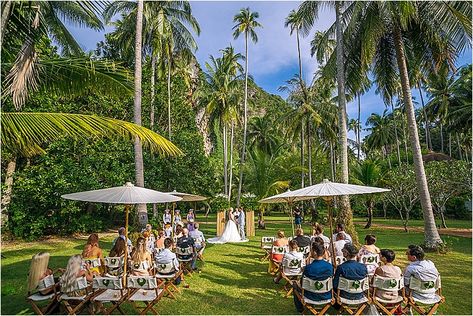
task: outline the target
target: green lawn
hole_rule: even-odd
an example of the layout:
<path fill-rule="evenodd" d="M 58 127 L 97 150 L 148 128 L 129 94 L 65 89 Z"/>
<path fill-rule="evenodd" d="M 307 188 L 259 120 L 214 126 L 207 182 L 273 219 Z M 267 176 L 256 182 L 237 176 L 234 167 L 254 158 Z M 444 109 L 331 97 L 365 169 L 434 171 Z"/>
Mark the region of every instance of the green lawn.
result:
<path fill-rule="evenodd" d="M 290 230 L 290 225 L 285 216 L 274 216 L 266 218 L 270 223 L 265 231 L 257 231 L 257 236 L 252 238 L 249 243 L 241 244 L 209 245 L 204 253 L 206 262 L 201 264 L 202 272 L 186 279 L 190 286 L 179 295 L 177 300 L 164 299 L 157 304 L 160 314 L 295 314 L 292 298 L 284 298 L 279 286 L 272 283 L 272 279 L 267 273 L 267 263 L 260 263 L 259 258 L 262 253 L 259 248 L 259 240 L 262 235 L 273 236 L 278 229 Z M 69 239 L 56 239 L 41 242 L 6 244 L 2 244 L 2 253 L 6 258 L 1 261 L 2 291 L 1 314 L 29 314 L 33 312 L 25 300 L 26 284 L 26 276 L 29 267 L 31 256 L 40 251 L 48 251 L 52 255 L 50 266 L 54 268 L 64 267 L 69 256 L 81 252 L 85 239 Z M 472 272 L 471 239 L 467 238 L 443 236 L 453 250 L 446 255 L 428 254 L 428 258 L 434 261 L 442 275 L 443 292 L 447 301 L 440 309 L 441 314 L 472 314 L 472 298 L 471 280 Z M 393 248 L 400 257 L 395 261 L 402 267 L 407 263 L 404 254 L 407 244 L 422 243 L 423 237 L 421 233 L 406 233 L 394 230 L 363 230 L 362 226 L 356 225 L 361 237 L 368 232 L 378 235 L 378 246 L 382 248 Z M 215 234 L 215 224 L 203 225 L 203 231 L 209 238 Z M 100 241 L 101 247 L 107 251 L 110 249 L 112 236 Z M 129 313 L 134 313 L 131 305 L 125 304 L 125 310 Z M 215 217 L 209 217 L 209 222 L 215 222 Z"/>

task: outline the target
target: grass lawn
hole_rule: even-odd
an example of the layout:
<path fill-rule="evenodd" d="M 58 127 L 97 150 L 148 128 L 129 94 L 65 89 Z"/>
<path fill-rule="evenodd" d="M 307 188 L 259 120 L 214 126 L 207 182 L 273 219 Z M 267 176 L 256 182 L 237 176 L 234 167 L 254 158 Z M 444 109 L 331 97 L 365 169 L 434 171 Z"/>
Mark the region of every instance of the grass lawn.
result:
<path fill-rule="evenodd" d="M 242 244 L 208 245 L 204 253 L 205 263 L 200 263 L 203 272 L 186 279 L 190 287 L 179 294 L 177 300 L 164 299 L 157 304 L 158 311 L 162 314 L 295 314 L 292 298 L 284 298 L 279 285 L 275 285 L 267 272 L 267 263 L 261 263 L 259 259 L 262 253 L 259 247 L 260 236 L 273 236 L 278 229 L 285 229 L 288 234 L 291 226 L 284 215 L 267 217 L 268 225 L 265 231 L 257 230 L 257 236 L 251 238 L 250 242 Z M 6 243 L 2 244 L 2 253 L 6 258 L 1 260 L 2 291 L 1 314 L 33 314 L 25 300 L 26 288 L 26 276 L 28 272 L 31 256 L 40 251 L 47 251 L 51 253 L 50 267 L 65 267 L 69 256 L 80 253 L 85 242 L 85 238 L 55 238 L 40 242 L 26 242 Z M 438 311 L 443 314 L 472 314 L 472 290 L 471 286 L 472 270 L 471 238 L 443 236 L 452 249 L 447 255 L 430 254 L 426 257 L 434 261 L 442 276 L 443 292 L 447 301 Z M 378 236 L 378 247 L 383 248 L 392 248 L 398 255 L 397 264 L 403 268 L 407 263 L 404 253 L 408 244 L 422 243 L 423 237 L 421 233 L 405 233 L 401 231 L 384 229 L 363 230 L 362 225 L 356 225 L 361 239 L 367 233 L 373 233 Z M 199 218 L 203 224 L 202 228 L 207 238 L 215 235 L 215 217 L 209 215 L 209 225 Z M 101 238 L 100 245 L 107 253 L 111 246 L 112 235 L 107 238 Z M 128 303 L 123 305 L 126 312 L 135 313 Z"/>

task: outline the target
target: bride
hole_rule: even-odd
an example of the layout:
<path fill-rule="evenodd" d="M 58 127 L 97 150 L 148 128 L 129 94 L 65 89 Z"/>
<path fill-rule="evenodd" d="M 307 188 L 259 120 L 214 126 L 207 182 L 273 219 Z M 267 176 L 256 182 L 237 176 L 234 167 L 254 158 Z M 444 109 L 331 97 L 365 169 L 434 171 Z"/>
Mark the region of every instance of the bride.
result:
<path fill-rule="evenodd" d="M 248 240 L 249 239 L 242 240 L 237 227 L 235 217 L 233 213 L 233 208 L 230 208 L 228 214 L 228 218 L 229 218 L 226 224 L 223 234 L 219 237 L 212 238 L 208 239 L 209 244 L 210 243 L 219 244 L 235 242 L 247 242 Z"/>

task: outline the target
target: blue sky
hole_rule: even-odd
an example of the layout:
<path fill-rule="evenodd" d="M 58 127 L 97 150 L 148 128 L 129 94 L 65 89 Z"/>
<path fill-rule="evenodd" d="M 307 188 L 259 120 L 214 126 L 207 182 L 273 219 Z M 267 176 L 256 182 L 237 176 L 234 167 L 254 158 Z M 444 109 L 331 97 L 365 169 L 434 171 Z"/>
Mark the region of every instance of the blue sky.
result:
<path fill-rule="evenodd" d="M 256 83 L 270 93 L 279 94 L 284 97 L 277 89 L 298 72 L 297 49 L 295 36 L 290 36 L 289 29 L 284 27 L 284 21 L 290 11 L 298 7 L 300 1 L 192 1 L 191 3 L 194 15 L 197 19 L 201 27 L 201 35 L 196 38 L 199 48 L 196 54 L 198 60 L 203 67 L 210 54 L 216 56 L 220 54 L 219 50 L 231 45 L 238 51 L 244 54 L 244 40 L 241 36 L 237 41 L 232 37 L 233 17 L 241 8 L 247 7 L 259 13 L 259 21 L 264 27 L 257 30 L 259 39 L 257 44 L 251 43 L 249 49 L 249 70 Z M 310 42 L 316 30 L 325 30 L 335 21 L 334 13 L 330 10 L 321 11 L 318 20 L 309 36 L 301 39 L 301 46 L 303 66 L 303 75 L 306 80 L 310 80 L 318 65 L 316 61 L 310 57 Z M 71 32 L 86 51 L 95 49 L 97 42 L 104 39 L 104 34 L 113 30 L 107 26 L 104 32 L 97 32 L 90 30 L 71 27 Z M 361 120 L 363 124 L 369 115 L 374 112 L 381 113 L 384 109 L 384 105 L 380 97 L 375 94 L 374 87 L 361 98 Z M 355 118 L 357 114 L 357 105 L 354 101 L 346 105 L 349 118 Z M 457 64 L 462 65 L 471 62 L 471 49 L 460 57 Z M 414 97 L 418 98 L 418 93 L 413 91 Z M 353 139 L 354 135 L 350 132 L 349 137 Z"/>

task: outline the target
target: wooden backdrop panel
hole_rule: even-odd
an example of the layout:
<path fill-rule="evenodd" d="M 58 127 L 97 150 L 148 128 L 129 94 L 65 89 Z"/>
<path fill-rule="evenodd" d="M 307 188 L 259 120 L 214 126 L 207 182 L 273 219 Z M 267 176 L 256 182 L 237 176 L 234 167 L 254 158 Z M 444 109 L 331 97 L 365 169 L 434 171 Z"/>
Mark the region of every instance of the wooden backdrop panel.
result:
<path fill-rule="evenodd" d="M 221 236 L 223 233 L 225 227 L 226 221 L 225 223 L 226 212 L 224 211 L 218 211 L 217 214 L 217 223 L 216 221 L 217 236 Z"/>
<path fill-rule="evenodd" d="M 254 215 L 254 211 L 247 211 L 246 214 L 246 236 L 249 237 L 255 236 L 255 226 Z"/>

